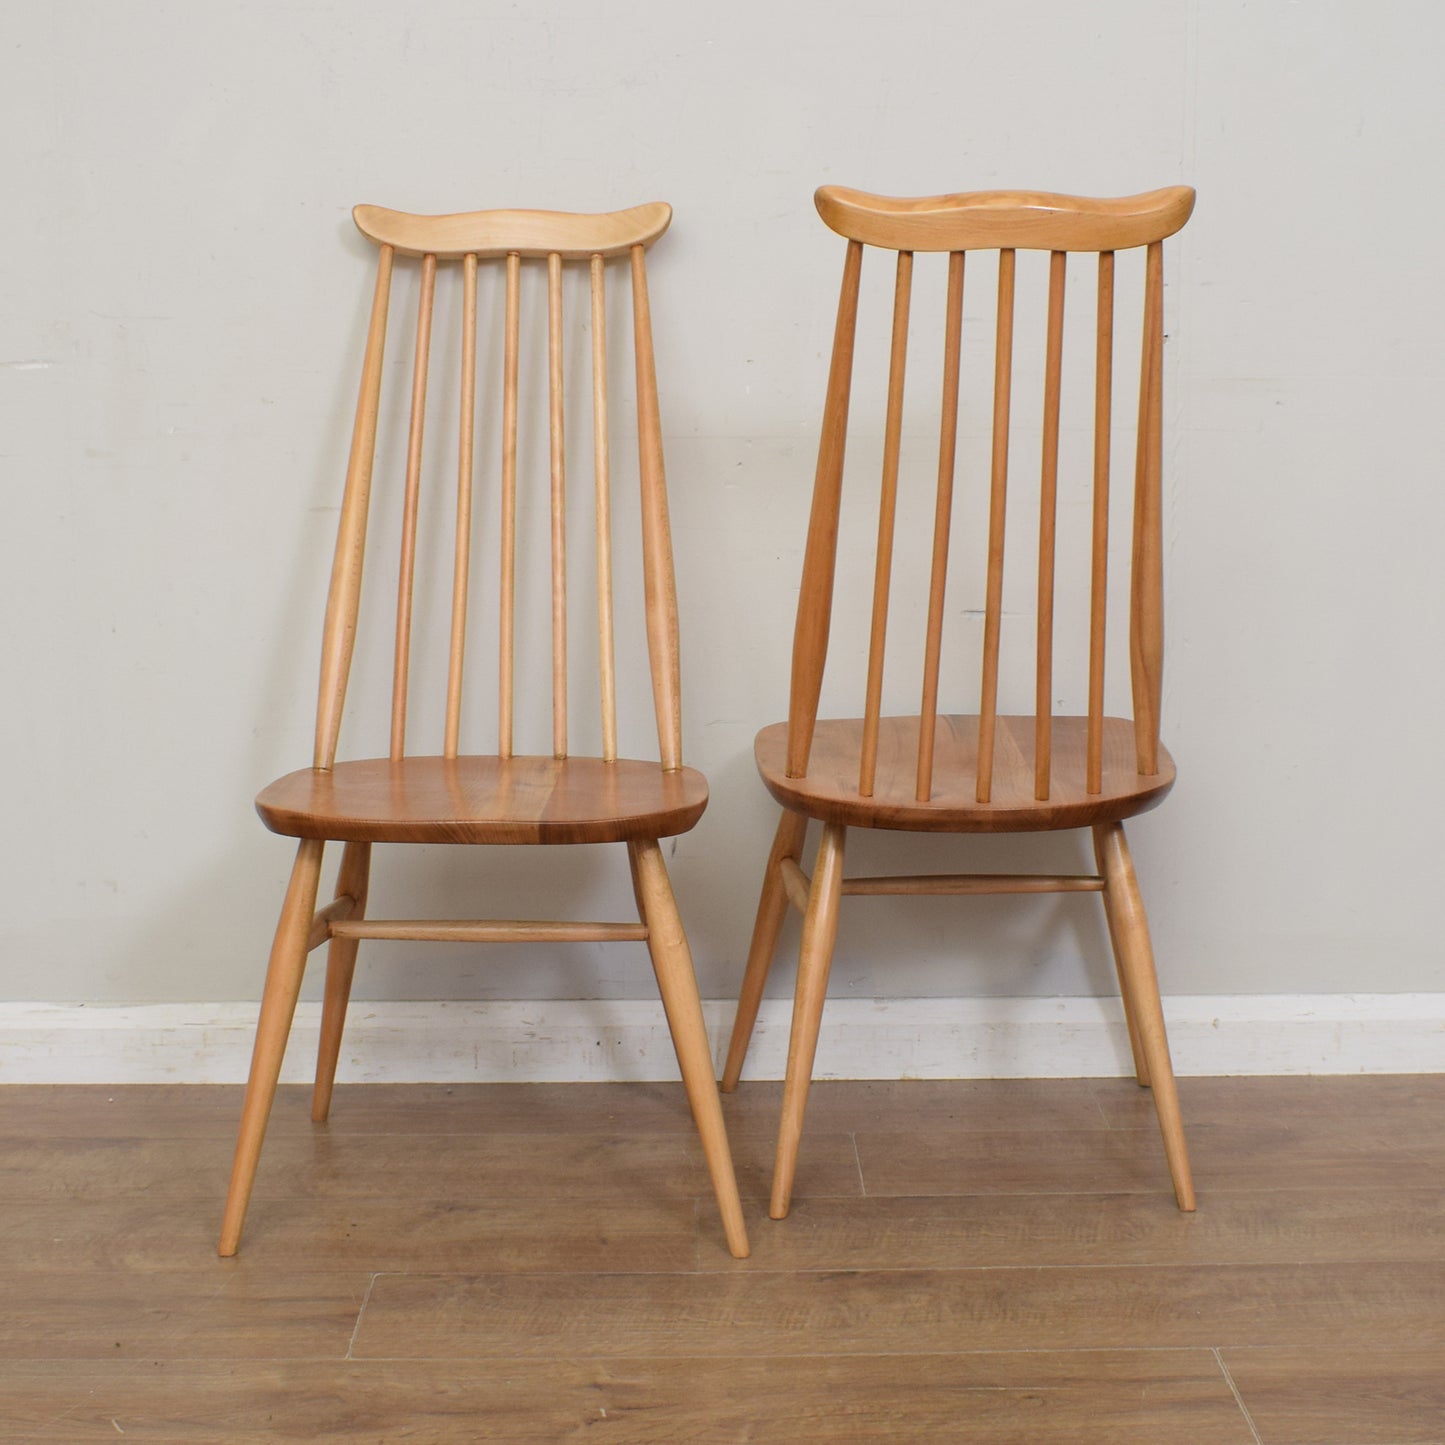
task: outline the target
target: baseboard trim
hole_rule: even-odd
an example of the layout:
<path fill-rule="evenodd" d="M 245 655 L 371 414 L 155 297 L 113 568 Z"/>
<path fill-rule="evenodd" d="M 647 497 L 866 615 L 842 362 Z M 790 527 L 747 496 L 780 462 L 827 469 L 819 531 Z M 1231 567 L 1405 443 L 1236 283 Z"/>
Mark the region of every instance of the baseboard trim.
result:
<path fill-rule="evenodd" d="M 676 1065 L 660 1004 L 643 999 L 526 1002 L 356 1002 L 351 1009 L 339 1078 L 357 1082 L 564 1081 L 636 1081 L 676 1077 Z M 816 1060 L 818 1078 L 1097 1077 L 1130 1072 L 1127 1038 L 1117 1000 L 1090 998 L 830 999 Z M 1175 1069 L 1180 1075 L 1445 1072 L 1445 993 L 1174 997 L 1165 1003 Z M 245 1079 L 257 1013 L 255 1003 L 165 1004 L 117 1007 L 0 1003 L 0 1083 L 230 1083 Z M 744 1077 L 767 1079 L 782 1077 L 790 1015 L 789 1000 L 768 999 L 761 1012 Z M 300 1004 L 282 1078 L 302 1082 L 310 1073 L 319 1026 L 319 1004 Z M 720 999 L 703 1005 L 716 1055 L 724 1048 L 734 1006 Z"/>

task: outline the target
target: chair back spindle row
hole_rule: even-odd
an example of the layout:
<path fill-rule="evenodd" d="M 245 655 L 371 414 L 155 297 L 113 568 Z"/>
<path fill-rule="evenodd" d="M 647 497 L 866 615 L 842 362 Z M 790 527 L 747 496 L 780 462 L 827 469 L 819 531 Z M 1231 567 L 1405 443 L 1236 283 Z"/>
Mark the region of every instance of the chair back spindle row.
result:
<path fill-rule="evenodd" d="M 1130 666 L 1138 773 L 1157 775 L 1162 670 L 1162 242 L 1189 218 L 1194 192 L 1182 186 L 1114 202 L 1009 191 L 901 202 L 826 186 L 817 196 L 820 214 L 848 243 L 826 399 L 794 646 L 787 758 L 788 776 L 806 775 L 819 703 L 831 618 L 864 245 L 893 250 L 896 260 L 869 646 L 858 769 L 858 794 L 872 797 L 877 774 L 891 582 L 894 573 L 905 382 L 915 251 L 947 252 L 938 463 L 923 658 L 915 793 L 921 803 L 932 798 L 959 430 L 965 256 L 970 249 L 995 251 L 998 259 L 981 664 L 978 694 L 975 795 L 979 804 L 992 801 L 997 743 L 1014 372 L 1016 253 L 1020 249 L 1048 251 L 1047 316 L 1043 379 L 1034 651 L 1033 788 L 1037 800 L 1048 801 L 1053 780 L 1053 725 L 1061 424 L 1068 254 L 1077 251 L 1097 256 L 1088 603 L 1088 646 L 1084 775 L 1089 795 L 1103 789 L 1116 250 L 1147 248 L 1130 579 Z"/>
<path fill-rule="evenodd" d="M 420 258 L 420 269 L 400 530 L 390 738 L 392 760 L 406 756 L 425 437 L 439 262 L 459 262 L 462 277 L 456 494 L 443 756 L 455 759 L 461 751 L 467 629 L 471 600 L 473 514 L 479 449 L 477 411 L 479 270 L 482 262 L 497 263 L 504 275 L 497 593 L 498 613 L 498 754 L 513 757 L 517 669 L 518 432 L 521 395 L 521 280 L 525 260 L 545 260 L 547 293 L 552 751 L 559 760 L 568 753 L 567 445 L 565 433 L 563 263 L 585 261 L 588 271 L 593 460 L 596 530 L 596 605 L 602 757 L 618 758 L 606 288 L 607 259 L 626 257 L 632 289 L 646 630 L 662 767 L 681 768 L 680 703 L 676 602 L 645 268 L 645 249 L 668 226 L 670 208 L 654 205 L 597 217 L 539 212 L 483 212 L 430 218 L 358 206 L 357 225 L 378 247 L 378 264 L 324 631 L 314 767 L 333 767 L 357 629 L 381 405 L 392 280 L 396 256 Z"/>

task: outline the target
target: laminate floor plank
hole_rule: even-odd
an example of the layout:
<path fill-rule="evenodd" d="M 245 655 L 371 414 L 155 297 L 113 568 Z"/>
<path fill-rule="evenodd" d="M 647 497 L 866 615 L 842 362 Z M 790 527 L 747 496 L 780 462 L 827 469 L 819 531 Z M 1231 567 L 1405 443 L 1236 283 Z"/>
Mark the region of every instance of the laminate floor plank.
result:
<path fill-rule="evenodd" d="M 606 1133 L 693 1133 L 694 1126 L 680 1081 L 617 1084 L 337 1084 L 327 1129 L 331 1134 Z M 1111 1102 L 1107 1111 L 1096 1100 L 1087 1080 L 817 1081 L 809 1093 L 809 1124 L 824 1131 L 931 1126 L 983 1131 L 1110 1127 L 1109 1114 L 1121 1116 L 1121 1127 L 1137 1127 L 1134 1119 Z M 79 1086 L 10 1085 L 0 1088 L 0 1139 L 195 1137 L 224 1139 L 238 1127 L 243 1091 L 240 1085 L 177 1085 Z M 723 1100 L 729 1132 L 775 1134 L 781 1105 L 781 1081 L 748 1081 Z M 280 1085 L 268 1130 L 269 1136 L 312 1134 L 309 1085 Z"/>
<path fill-rule="evenodd" d="M 1171 1194 L 995 1194 L 799 1199 L 785 1221 L 750 1217 L 751 1259 L 737 1262 L 712 1250 L 699 1255 L 701 1269 L 807 1271 L 853 1269 L 956 1269 L 1025 1266 L 1273 1264 L 1426 1261 L 1445 1262 L 1445 1212 L 1438 1187 L 1382 1194 L 1369 1190 L 1246 1192 L 1210 1191 L 1206 1204 L 1193 1214 L 1180 1213 Z"/>
<path fill-rule="evenodd" d="M 468 1201 L 430 1198 L 262 1201 L 251 1211 L 241 1252 L 224 1267 L 243 1272 L 400 1271 L 687 1271 L 714 1251 L 727 1257 L 712 1199 L 664 1198 L 646 1194 L 628 1200 L 536 1199 Z M 215 1250 L 221 1215 L 219 1200 L 87 1200 L 56 1208 L 47 1202 L 0 1206 L 0 1271 L 59 1272 L 110 1270 L 145 1272 L 191 1270 L 213 1277 L 218 1266 Z M 706 1248 L 700 1248 L 699 1215 L 706 1215 Z"/>
<path fill-rule="evenodd" d="M 1352 1119 L 1372 1121 L 1388 1131 L 1440 1141 L 1445 1135 L 1445 1075 L 1331 1075 L 1219 1077 L 1190 1077 L 1177 1080 L 1186 1125 L 1228 1124 L 1250 1119 L 1266 1119 L 1276 1124 L 1314 1127 L 1323 1121 Z M 1085 1081 L 1095 1103 L 1111 1128 L 1156 1128 L 1151 1094 L 1130 1079 L 1098 1079 Z"/>
<path fill-rule="evenodd" d="M 522 1198 L 540 1196 L 623 1199 L 649 1193 L 681 1198 L 712 1193 L 697 1134 L 579 1132 L 531 1134 L 339 1134 L 317 1127 L 307 1134 L 267 1135 L 252 1200 L 380 1198 Z M 0 1140 L 0 1200 L 19 1201 L 152 1197 L 214 1201 L 224 1198 L 235 1143 L 229 1138 Z M 861 1193 L 856 1154 L 848 1134 L 814 1134 L 805 1171 L 800 1169 L 800 1192 Z M 773 1163 L 771 1139 L 755 1136 L 737 1142 L 734 1152 L 740 1189 L 766 1195 Z"/>
<path fill-rule="evenodd" d="M 694 1128 L 680 1081 L 631 1084 L 337 1084 L 327 1129 L 333 1133 L 456 1133 L 622 1131 L 687 1133 Z M 10 1086 L 0 1090 L 0 1137 L 221 1137 L 235 1134 L 244 1094 L 241 1085 L 132 1086 Z M 310 1085 L 282 1084 L 279 1088 L 267 1133 L 311 1134 Z"/>
<path fill-rule="evenodd" d="M 0 1385 L 0 1437 L 45 1441 L 139 1441 L 216 1445 L 259 1436 L 275 1442 L 345 1441 L 504 1442 L 513 1445 L 592 1440 L 648 1445 L 737 1445 L 744 1441 L 861 1445 L 914 1445 L 914 1441 L 983 1445 L 1112 1445 L 1132 1439 L 1156 1445 L 1250 1445 L 1252 1437 L 1212 1354 L 1204 1350 L 895 1356 L 877 1360 L 819 1356 L 805 1362 L 722 1358 L 482 1362 L 263 1362 L 213 1367 L 167 1364 L 91 1373 L 64 1382 L 66 1415 L 54 1420 L 56 1382 L 40 1373 Z"/>
<path fill-rule="evenodd" d="M 1445 1351 L 1445 1264 L 1391 1264 L 974 1269 L 955 1271 L 844 1271 L 804 1274 L 750 1272 L 684 1275 L 517 1276 L 383 1275 L 376 1279 L 352 1346 L 355 1358 L 453 1358 L 734 1353 L 747 1356 L 1039 1349 L 1198 1347 L 1253 1344 L 1334 1345 L 1344 1320 L 1360 1345 L 1438 1345 Z"/>
<path fill-rule="evenodd" d="M 1339 1345 L 1308 1350 L 1276 1348 L 1229 1349 L 1220 1353 L 1265 1445 L 1439 1445 L 1445 1438 L 1445 1353 L 1438 1348 L 1363 1349 L 1343 1340 Z"/>
<path fill-rule="evenodd" d="M 0 1359 L 121 1360 L 143 1358 L 214 1359 L 310 1355 L 340 1359 L 345 1356 L 371 1277 L 366 1274 L 274 1272 L 262 1277 L 233 1270 L 217 1258 L 208 1272 L 101 1271 L 52 1274 L 16 1273 L 0 1276 Z"/>
<path fill-rule="evenodd" d="M 1077 1079 L 1000 1080 L 816 1081 L 809 1088 L 806 1130 L 822 1132 L 944 1130 L 951 1132 L 1026 1132 L 1077 1129 L 1092 1130 L 1109 1127 L 1109 1119 L 1089 1088 Z M 730 1134 L 759 1130 L 775 1138 L 781 1109 L 782 1084 L 778 1081 L 743 1082 L 734 1094 L 722 1096 Z"/>
<path fill-rule="evenodd" d="M 1152 1192 L 1169 1189 L 1169 1178 L 1157 1127 L 1152 1130 L 1112 1130 L 1023 1133 L 884 1132 L 860 1129 L 855 1137 L 867 1195 L 967 1194 L 977 1192 Z M 1309 1127 L 1265 1120 L 1215 1124 L 1185 1123 L 1195 1181 L 1201 1197 L 1212 1190 L 1250 1190 L 1372 1188 L 1382 1191 L 1437 1186 L 1445 1163 L 1445 1149 L 1359 1117 L 1319 1120 Z M 803 1158 L 811 1142 L 805 1133 Z"/>

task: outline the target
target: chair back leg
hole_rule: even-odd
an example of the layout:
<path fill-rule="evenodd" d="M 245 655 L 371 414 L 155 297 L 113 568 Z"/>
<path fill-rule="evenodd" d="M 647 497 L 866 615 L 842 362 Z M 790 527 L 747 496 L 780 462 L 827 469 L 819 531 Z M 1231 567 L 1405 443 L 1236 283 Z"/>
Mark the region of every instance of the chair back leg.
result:
<path fill-rule="evenodd" d="M 324 1000 L 311 1116 L 314 1122 L 324 1122 L 328 1117 L 360 939 L 334 936 L 329 945 Z M 369 879 L 371 844 L 363 842 L 350 842 L 345 845 L 336 888 L 337 899 L 350 897 L 355 904 L 349 918 L 359 921 L 365 917 Z"/>
<path fill-rule="evenodd" d="M 783 809 L 767 864 L 745 971 L 721 1084 L 723 1092 L 732 1092 L 738 1084 L 788 904 L 781 868 L 784 859 L 799 860 L 807 825 L 806 816 Z"/>

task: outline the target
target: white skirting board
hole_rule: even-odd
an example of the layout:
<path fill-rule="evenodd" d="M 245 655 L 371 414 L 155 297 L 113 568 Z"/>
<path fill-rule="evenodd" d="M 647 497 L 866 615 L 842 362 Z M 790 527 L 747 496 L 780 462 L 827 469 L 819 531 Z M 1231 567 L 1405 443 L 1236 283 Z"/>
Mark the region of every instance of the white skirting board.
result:
<path fill-rule="evenodd" d="M 676 1065 L 660 1003 L 647 1000 L 352 1003 L 338 1078 L 353 1082 L 620 1081 L 676 1078 Z M 833 999 L 825 1010 L 815 1078 L 982 1078 L 1119 1076 L 1130 1072 L 1128 1041 L 1117 999 L 1081 998 Z M 1445 1072 L 1445 993 L 1173 997 L 1164 1004 L 1176 1072 L 1182 1075 Z M 255 1003 L 167 1004 L 118 1007 L 0 1003 L 0 1083 L 230 1083 L 246 1078 L 257 1011 Z M 774 1080 L 783 1074 L 791 1001 L 771 998 L 764 1002 L 743 1077 Z M 303 1082 L 313 1068 L 320 1005 L 303 1003 L 298 1009 L 282 1078 Z M 716 1058 L 724 1051 L 734 1009 L 730 1000 L 704 1003 Z"/>

